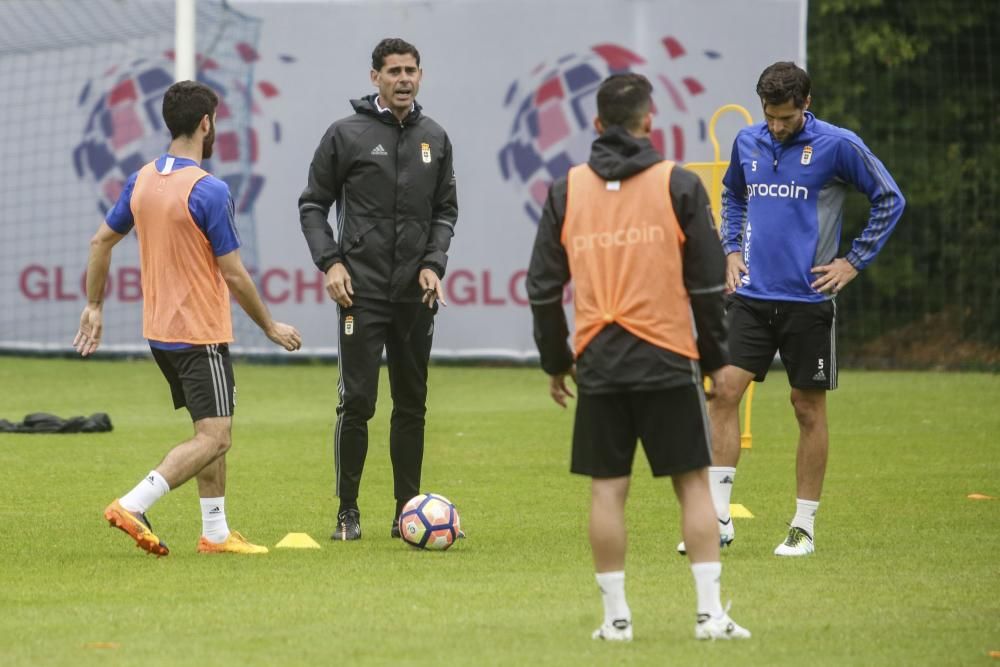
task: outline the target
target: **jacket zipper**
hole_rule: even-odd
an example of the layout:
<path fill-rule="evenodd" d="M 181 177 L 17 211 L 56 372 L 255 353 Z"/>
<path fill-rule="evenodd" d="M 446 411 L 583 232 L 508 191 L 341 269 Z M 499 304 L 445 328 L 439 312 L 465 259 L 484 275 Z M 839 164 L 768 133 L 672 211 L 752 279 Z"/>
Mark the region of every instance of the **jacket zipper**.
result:
<path fill-rule="evenodd" d="M 395 273 L 395 263 L 397 239 L 398 231 L 396 227 L 396 222 L 399 218 L 399 205 L 398 201 L 399 179 L 399 157 L 403 134 L 405 127 L 405 120 L 400 120 L 398 124 L 397 133 L 396 148 L 394 152 L 394 191 L 393 242 L 392 255 L 390 261 L 390 289 L 389 298 L 392 299 L 394 289 L 393 280 Z"/>

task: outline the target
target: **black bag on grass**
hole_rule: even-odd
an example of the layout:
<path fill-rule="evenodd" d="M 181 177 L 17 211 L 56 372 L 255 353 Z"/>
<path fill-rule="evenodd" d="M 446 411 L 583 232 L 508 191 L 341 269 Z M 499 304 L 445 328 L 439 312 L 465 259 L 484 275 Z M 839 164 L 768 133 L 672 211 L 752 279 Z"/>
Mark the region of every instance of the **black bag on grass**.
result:
<path fill-rule="evenodd" d="M 94 413 L 88 417 L 76 416 L 64 419 L 48 413 L 33 413 L 25 416 L 23 422 L 15 423 L 0 418 L 0 433 L 83 433 L 108 432 L 113 429 L 109 415 L 105 413 Z"/>

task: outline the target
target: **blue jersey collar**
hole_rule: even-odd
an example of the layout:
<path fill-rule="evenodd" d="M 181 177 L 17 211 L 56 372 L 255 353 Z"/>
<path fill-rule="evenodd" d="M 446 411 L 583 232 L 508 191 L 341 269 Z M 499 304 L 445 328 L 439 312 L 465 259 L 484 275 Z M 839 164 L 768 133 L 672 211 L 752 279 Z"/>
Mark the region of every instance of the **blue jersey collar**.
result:
<path fill-rule="evenodd" d="M 200 166 L 197 162 L 190 158 L 174 156 L 168 153 L 164 153 L 156 159 L 154 165 L 157 171 L 162 174 L 169 173 L 183 167 L 194 166 Z"/>

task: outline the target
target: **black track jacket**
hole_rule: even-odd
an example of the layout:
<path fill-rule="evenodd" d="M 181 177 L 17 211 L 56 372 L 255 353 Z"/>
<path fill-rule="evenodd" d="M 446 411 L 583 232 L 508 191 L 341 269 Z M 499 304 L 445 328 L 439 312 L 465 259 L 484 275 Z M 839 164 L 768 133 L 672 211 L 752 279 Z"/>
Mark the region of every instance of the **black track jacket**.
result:
<path fill-rule="evenodd" d="M 309 169 L 308 184 L 299 199 L 300 222 L 315 265 L 324 273 L 337 262 L 343 262 L 350 275 L 355 296 L 392 301 L 420 301 L 422 291 L 418 283 L 419 269 L 430 267 L 442 278 L 447 266 L 447 255 L 457 218 L 457 198 L 450 140 L 442 127 L 422 113 L 418 104 L 401 123 L 390 111 L 377 112 L 374 95 L 350 101 L 356 113 L 333 123 L 322 137 Z M 333 233 L 327 218 L 334 201 L 337 205 L 337 235 Z"/>
<path fill-rule="evenodd" d="M 728 363 L 727 332 L 724 311 L 725 260 L 718 235 L 714 228 L 707 194 L 697 176 L 675 165 L 671 173 L 669 190 L 674 212 L 686 238 L 682 254 L 684 283 L 690 296 L 702 372 L 709 373 Z M 567 372 L 575 361 L 568 342 L 568 328 L 562 301 L 564 287 L 571 278 L 567 256 L 560 239 L 566 210 L 567 178 L 560 178 L 551 187 L 538 227 L 527 278 L 527 289 L 534 318 L 534 335 L 544 370 L 551 375 Z M 577 360 L 577 383 L 581 392 L 594 393 L 661 390 L 698 382 L 701 373 L 693 360 L 640 339 L 613 322 L 606 327 L 591 341 Z M 619 127 L 611 127 L 594 142 L 588 164 L 602 178 L 609 181 L 626 179 L 663 160 L 648 139 L 636 139 Z M 610 220 L 609 225 L 622 223 Z"/>

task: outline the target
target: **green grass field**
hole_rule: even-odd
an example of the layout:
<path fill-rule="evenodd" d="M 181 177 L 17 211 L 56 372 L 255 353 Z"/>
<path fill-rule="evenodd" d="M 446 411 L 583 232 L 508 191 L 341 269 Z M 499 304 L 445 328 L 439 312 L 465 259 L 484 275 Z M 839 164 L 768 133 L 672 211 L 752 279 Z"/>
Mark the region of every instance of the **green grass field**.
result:
<path fill-rule="evenodd" d="M 0 435 L 0 665 L 390 665 L 423 664 L 472 665 L 1000 665 L 989 653 L 1000 648 L 1000 500 L 969 500 L 971 492 L 1000 497 L 999 375 L 842 372 L 840 390 L 831 394 L 831 458 L 817 528 L 817 553 L 807 559 L 781 560 L 771 555 L 794 511 L 793 467 L 796 431 L 781 371 L 759 387 L 754 405 L 754 446 L 741 460 L 733 501 L 745 504 L 756 518 L 737 520 L 737 542 L 724 553 L 723 599 L 733 599 L 732 616 L 755 633 L 747 643 L 700 643 L 693 640 L 694 594 L 687 562 L 673 552 L 679 537 L 677 505 L 666 480 L 653 481 L 640 454 L 629 509 L 628 593 L 637 637 L 630 645 L 604 645 L 588 638 L 602 617 L 585 532 L 589 481 L 567 474 L 571 415 L 551 404 L 542 372 L 528 369 L 432 367 L 424 489 L 448 495 L 458 506 L 468 538 L 446 553 L 417 552 L 388 537 L 393 506 L 387 442 L 388 386 L 371 427 L 371 447 L 360 501 L 365 537 L 358 543 L 333 543 L 332 440 L 337 370 L 325 365 L 236 365 L 239 398 L 229 465 L 228 516 L 232 527 L 271 547 L 288 532 L 307 532 L 320 542 L 322 550 L 275 550 L 263 557 L 201 556 L 195 553 L 201 518 L 193 483 L 168 494 L 149 514 L 172 554 L 160 560 L 146 556 L 100 517 L 104 505 L 133 486 L 191 428 L 185 412 L 172 412 L 167 387 L 152 362 L 0 358 L 0 417 L 18 421 L 28 412 L 47 411 L 64 416 L 109 411 L 116 429 L 108 435 Z"/>

